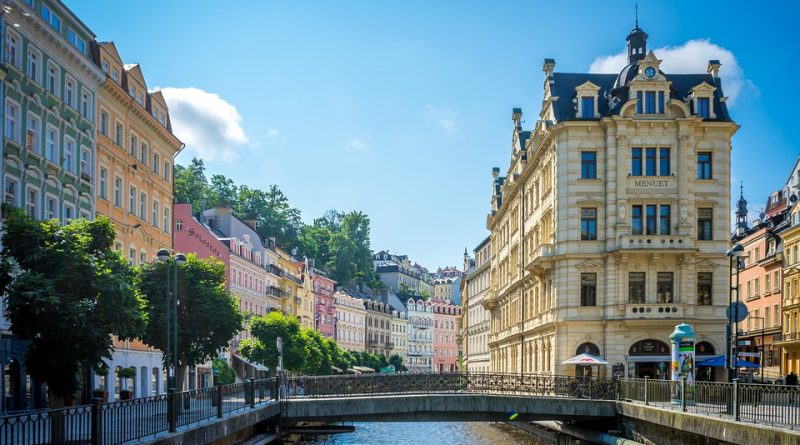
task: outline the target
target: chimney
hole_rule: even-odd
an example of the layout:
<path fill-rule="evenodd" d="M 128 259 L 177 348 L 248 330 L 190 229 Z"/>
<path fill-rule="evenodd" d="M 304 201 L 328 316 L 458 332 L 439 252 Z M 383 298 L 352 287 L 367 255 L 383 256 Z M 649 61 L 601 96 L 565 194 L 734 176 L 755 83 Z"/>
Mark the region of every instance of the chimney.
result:
<path fill-rule="evenodd" d="M 543 72 L 544 72 L 546 77 L 548 78 L 552 78 L 554 70 L 555 65 L 555 61 L 554 59 L 546 58 L 545 60 L 544 58 L 543 68 Z"/>
<path fill-rule="evenodd" d="M 721 65 L 721 64 L 719 60 L 710 60 L 709 59 L 708 64 L 707 72 L 712 75 L 713 79 L 718 79 L 719 77 L 719 72 Z"/>
<path fill-rule="evenodd" d="M 521 130 L 521 122 L 522 112 L 521 108 L 513 108 L 512 113 L 512 120 L 514 123 L 515 127 L 517 130 Z"/>
<path fill-rule="evenodd" d="M 248 220 L 243 220 L 242 222 L 249 227 L 254 231 L 256 231 L 256 220 L 250 219 Z"/>

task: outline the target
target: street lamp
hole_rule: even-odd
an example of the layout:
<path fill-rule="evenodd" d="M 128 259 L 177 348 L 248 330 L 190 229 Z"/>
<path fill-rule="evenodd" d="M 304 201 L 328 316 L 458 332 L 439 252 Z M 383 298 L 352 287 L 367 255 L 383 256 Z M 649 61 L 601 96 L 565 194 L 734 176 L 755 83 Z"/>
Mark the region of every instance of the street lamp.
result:
<path fill-rule="evenodd" d="M 744 255 L 744 248 L 741 244 L 737 243 L 725 253 L 729 258 L 729 301 L 728 320 L 726 326 L 726 369 L 729 381 L 731 381 L 736 377 L 737 369 L 734 365 L 736 358 L 736 347 L 735 343 L 738 338 L 738 304 L 732 312 L 730 309 L 733 305 L 733 291 L 736 290 L 736 302 L 739 302 L 739 272 L 741 268 L 741 259 Z M 732 282 L 733 276 L 734 261 L 736 261 L 736 286 L 734 287 Z M 736 324 L 734 334 L 731 333 L 735 319 Z"/>
<path fill-rule="evenodd" d="M 167 301 L 166 308 L 166 358 L 172 357 L 172 371 L 170 374 L 170 367 L 168 361 L 165 365 L 167 369 L 168 385 L 168 393 L 175 392 L 176 388 L 178 361 L 178 353 L 177 343 L 178 339 L 177 318 L 178 309 L 177 294 L 177 269 L 186 262 L 185 254 L 179 253 L 172 257 L 170 253 L 167 249 L 160 249 L 156 255 L 159 260 L 166 263 L 166 289 L 165 296 Z M 174 270 L 174 279 L 171 278 Z"/>

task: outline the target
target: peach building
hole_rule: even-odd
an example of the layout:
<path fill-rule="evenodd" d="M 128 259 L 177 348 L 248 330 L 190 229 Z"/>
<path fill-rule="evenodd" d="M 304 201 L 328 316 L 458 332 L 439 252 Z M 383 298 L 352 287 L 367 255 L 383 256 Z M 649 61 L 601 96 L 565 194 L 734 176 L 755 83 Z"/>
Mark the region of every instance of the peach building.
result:
<path fill-rule="evenodd" d="M 434 372 L 457 372 L 458 348 L 456 340 L 456 317 L 460 312 L 460 308 L 447 302 L 433 302 L 433 318 L 434 326 L 433 347 L 434 351 L 433 366 Z"/>

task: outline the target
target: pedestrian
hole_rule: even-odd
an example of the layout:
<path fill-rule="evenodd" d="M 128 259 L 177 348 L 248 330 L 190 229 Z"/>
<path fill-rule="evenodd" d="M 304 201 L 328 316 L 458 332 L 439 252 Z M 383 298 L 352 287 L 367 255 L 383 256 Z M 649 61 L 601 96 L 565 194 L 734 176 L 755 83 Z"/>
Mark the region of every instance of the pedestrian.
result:
<path fill-rule="evenodd" d="M 789 402 L 794 404 L 794 398 L 796 390 L 797 391 L 795 387 L 798 385 L 798 376 L 792 371 L 786 376 L 785 384 L 791 388 L 788 388 L 789 396 Z"/>

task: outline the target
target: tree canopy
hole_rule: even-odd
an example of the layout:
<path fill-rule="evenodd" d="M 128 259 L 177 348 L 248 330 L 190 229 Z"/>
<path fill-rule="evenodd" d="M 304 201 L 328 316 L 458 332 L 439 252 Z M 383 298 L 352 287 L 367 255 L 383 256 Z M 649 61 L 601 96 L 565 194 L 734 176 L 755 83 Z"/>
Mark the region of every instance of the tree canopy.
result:
<path fill-rule="evenodd" d="M 178 293 L 178 361 L 180 367 L 193 366 L 203 363 L 216 356 L 218 350 L 228 346 L 230 339 L 241 329 L 243 317 L 238 308 L 238 304 L 229 291 L 225 287 L 225 268 L 223 263 L 215 259 L 198 259 L 196 255 L 189 253 L 185 264 L 179 267 L 177 275 Z M 166 350 L 166 283 L 167 263 L 158 261 L 141 266 L 141 279 L 140 288 L 143 294 L 148 322 L 142 338 L 144 342 L 162 351 Z M 164 353 L 165 363 L 171 363 L 172 357 Z"/>
<path fill-rule="evenodd" d="M 323 269 L 340 285 L 363 284 L 379 289 L 382 285 L 373 271 L 370 241 L 370 219 L 365 213 L 358 211 L 342 212 L 331 209 L 310 224 L 303 224 L 299 210 L 291 206 L 287 197 L 276 184 L 264 190 L 238 184 L 223 175 L 212 175 L 210 179 L 206 178 L 204 161 L 194 158 L 188 166 L 175 165 L 175 197 L 178 202 L 192 203 L 194 212 L 221 205 L 230 207 L 240 220 L 255 220 L 256 231 L 262 239 L 274 237 L 277 243 L 288 250 L 298 248 L 298 255 L 314 258 L 316 267 Z"/>
<path fill-rule="evenodd" d="M 51 405 L 57 406 L 77 390 L 79 373 L 89 367 L 104 368 L 103 359 L 112 359 L 112 334 L 124 340 L 136 338 L 145 328 L 145 318 L 142 312 L 143 301 L 135 285 L 137 271 L 119 253 L 111 249 L 116 234 L 108 217 L 98 216 L 95 221 L 73 220 L 63 226 L 58 220 L 34 221 L 21 210 L 3 207 L 5 218 L 2 240 L 4 249 L 0 255 L 0 283 L 7 296 L 7 310 L 12 332 L 19 338 L 31 341 L 25 360 L 27 369 L 35 379 L 47 382 Z"/>

